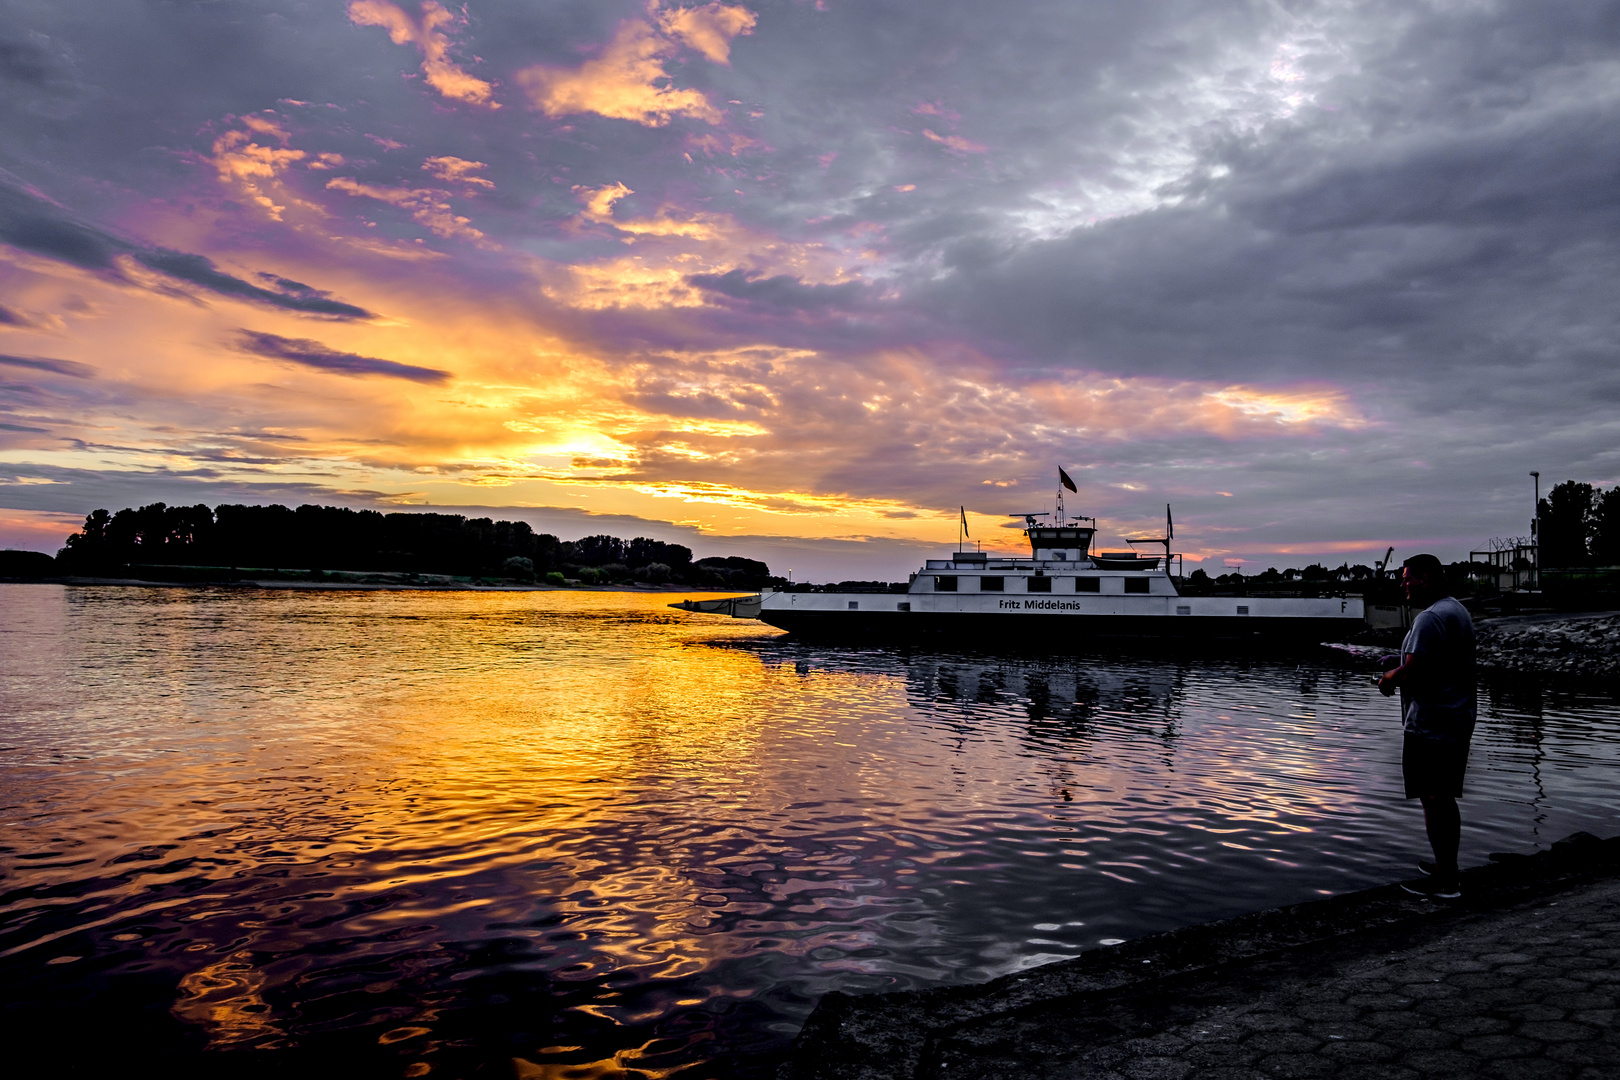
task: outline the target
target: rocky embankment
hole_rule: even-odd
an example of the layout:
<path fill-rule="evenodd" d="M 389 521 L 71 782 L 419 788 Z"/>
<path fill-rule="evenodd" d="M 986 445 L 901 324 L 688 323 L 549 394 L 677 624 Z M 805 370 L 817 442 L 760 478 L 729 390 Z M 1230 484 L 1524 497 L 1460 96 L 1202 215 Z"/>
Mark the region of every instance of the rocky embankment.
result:
<path fill-rule="evenodd" d="M 1477 660 L 1481 673 L 1571 678 L 1620 684 L 1620 612 L 1595 615 L 1527 616 L 1479 621 L 1476 625 Z"/>

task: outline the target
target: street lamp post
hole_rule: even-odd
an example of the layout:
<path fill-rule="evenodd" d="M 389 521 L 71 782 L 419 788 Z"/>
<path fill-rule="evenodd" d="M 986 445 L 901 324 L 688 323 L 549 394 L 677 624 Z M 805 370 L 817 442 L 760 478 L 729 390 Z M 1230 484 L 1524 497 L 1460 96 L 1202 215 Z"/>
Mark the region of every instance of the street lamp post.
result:
<path fill-rule="evenodd" d="M 1539 518 L 1540 510 L 1539 487 L 1540 471 L 1530 471 L 1535 487 L 1535 500 L 1534 511 L 1531 522 L 1531 538 L 1533 567 L 1529 573 L 1528 585 L 1538 590 L 1542 587 L 1539 577 L 1541 558 L 1539 547 Z M 1518 589 L 1518 571 L 1514 570 L 1515 588 Z"/>
<path fill-rule="evenodd" d="M 1535 488 L 1535 498 L 1533 514 L 1531 524 L 1531 534 L 1533 540 L 1539 540 L 1539 471 L 1531 471 L 1529 475 L 1533 476 Z"/>

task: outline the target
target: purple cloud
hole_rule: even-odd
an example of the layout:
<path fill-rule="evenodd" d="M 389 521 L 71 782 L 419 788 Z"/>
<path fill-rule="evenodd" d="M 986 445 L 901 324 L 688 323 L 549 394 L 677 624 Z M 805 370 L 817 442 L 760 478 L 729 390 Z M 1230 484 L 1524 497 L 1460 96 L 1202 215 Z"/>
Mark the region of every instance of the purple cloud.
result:
<path fill-rule="evenodd" d="M 52 203 L 14 185 L 0 182 L 0 242 L 31 253 L 117 278 L 125 276 L 116 263 L 119 256 L 129 256 L 146 267 L 174 279 L 221 295 L 308 315 L 345 320 L 370 319 L 373 315 L 361 307 L 331 299 L 330 295 L 292 281 L 293 289 L 266 289 L 219 270 L 210 258 L 167 248 L 142 246 L 77 220 Z M 286 280 L 271 276 L 272 284 Z"/>
<path fill-rule="evenodd" d="M 451 378 L 451 372 L 338 351 L 312 339 L 292 339 L 269 333 L 240 329 L 236 341 L 239 350 L 266 358 L 285 361 L 321 370 L 352 376 L 379 375 L 423 383 L 442 383 Z"/>
<path fill-rule="evenodd" d="M 73 361 L 42 357 L 29 357 L 0 354 L 0 365 L 50 372 L 81 379 L 91 378 L 95 373 L 95 368 L 89 365 Z"/>

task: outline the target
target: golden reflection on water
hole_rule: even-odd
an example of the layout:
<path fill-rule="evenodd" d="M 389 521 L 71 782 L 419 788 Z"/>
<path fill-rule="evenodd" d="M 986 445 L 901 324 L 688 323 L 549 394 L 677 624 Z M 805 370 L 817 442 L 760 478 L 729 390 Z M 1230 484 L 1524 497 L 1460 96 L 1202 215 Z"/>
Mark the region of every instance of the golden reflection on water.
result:
<path fill-rule="evenodd" d="M 287 1043 L 274 1021 L 269 1006 L 261 994 L 265 979 L 264 974 L 253 964 L 250 952 L 240 951 L 182 975 L 178 985 L 179 994 L 171 1010 L 180 1020 L 194 1024 L 207 1031 L 209 1049 L 219 1050 L 249 1045 L 257 1049 L 280 1049 Z"/>
<path fill-rule="evenodd" d="M 1418 818 L 1398 800 L 1394 719 L 1357 672 L 1144 658 L 982 656 L 795 645 L 756 623 L 669 612 L 665 594 L 237 592 L 223 590 L 12 588 L 1 638 L 8 899 L 0 904 L 0 960 L 19 985 L 78 986 L 78 970 L 159 972 L 172 979 L 168 1013 L 218 1049 L 305 1046 L 345 1031 L 413 1076 L 468 1063 L 493 1016 L 527 1036 L 518 1051 L 488 1050 L 523 1077 L 663 1076 L 712 1055 L 740 1075 L 787 1039 L 819 993 L 978 980 L 1138 933 L 1388 879 L 1420 834 Z M 1465 843 L 1483 851 L 1552 839 L 1616 808 L 1610 787 L 1590 781 L 1615 762 L 1612 706 L 1598 705 L 1486 729 L 1477 743 Z M 1527 740 L 1563 770 L 1543 769 L 1540 803 L 1525 795 Z"/>

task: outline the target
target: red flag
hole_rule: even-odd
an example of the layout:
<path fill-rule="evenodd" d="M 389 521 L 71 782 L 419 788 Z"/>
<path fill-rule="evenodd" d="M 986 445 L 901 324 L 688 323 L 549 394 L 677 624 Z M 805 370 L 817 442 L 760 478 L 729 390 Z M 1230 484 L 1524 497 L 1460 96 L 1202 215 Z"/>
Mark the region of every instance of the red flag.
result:
<path fill-rule="evenodd" d="M 1077 486 L 1070 476 L 1060 467 L 1059 471 L 1060 481 L 1062 486 L 1073 492 L 1077 493 Z"/>

